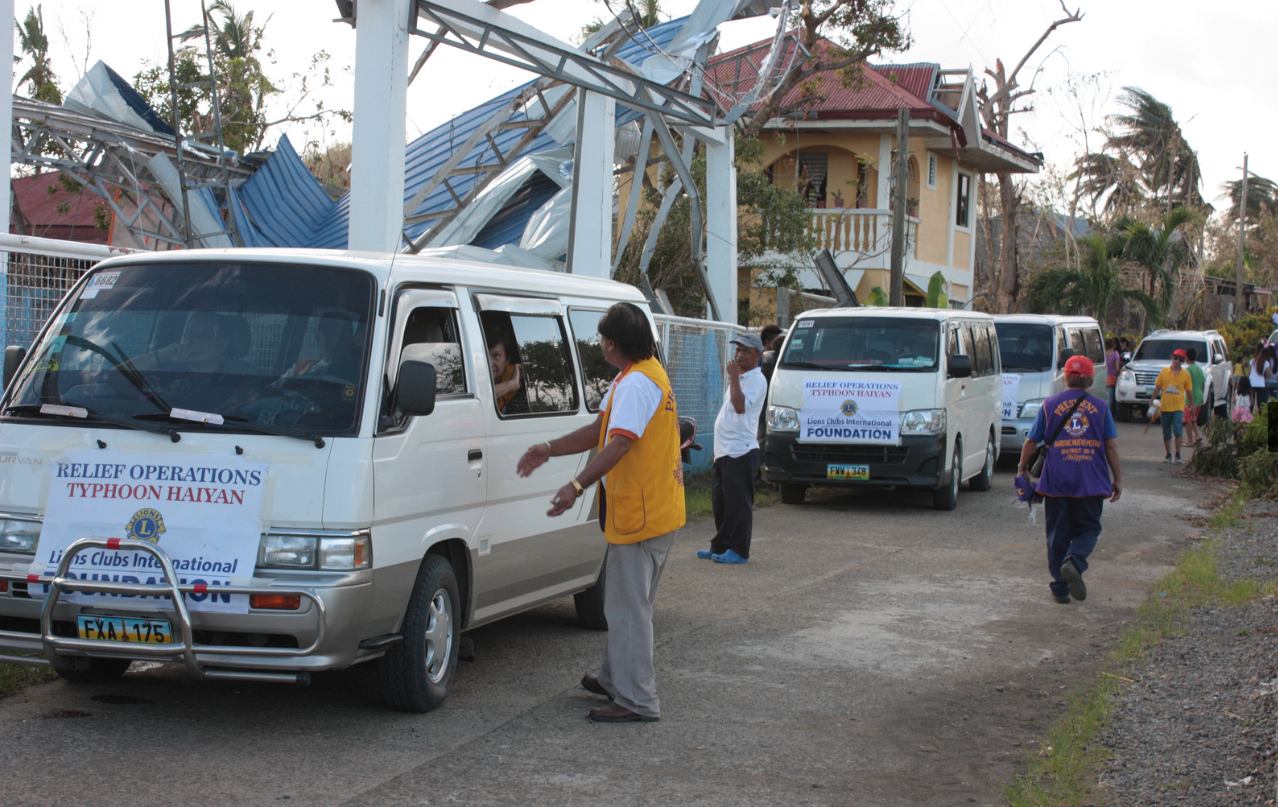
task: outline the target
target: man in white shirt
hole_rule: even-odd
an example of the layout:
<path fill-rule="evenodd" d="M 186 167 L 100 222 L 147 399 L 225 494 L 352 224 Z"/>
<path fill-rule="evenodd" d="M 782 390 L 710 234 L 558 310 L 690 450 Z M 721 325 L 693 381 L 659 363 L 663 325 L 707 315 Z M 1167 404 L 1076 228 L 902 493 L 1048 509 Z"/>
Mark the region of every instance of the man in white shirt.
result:
<path fill-rule="evenodd" d="M 722 563 L 745 563 L 749 560 L 754 500 L 754 476 L 759 463 L 758 422 L 766 397 L 768 384 L 759 367 L 764 345 L 757 334 L 745 334 L 730 341 L 736 346 L 734 357 L 727 365 L 728 382 L 721 409 L 714 424 L 714 461 L 712 479 L 712 504 L 717 531 L 708 550 L 698 550 L 698 556 Z"/>

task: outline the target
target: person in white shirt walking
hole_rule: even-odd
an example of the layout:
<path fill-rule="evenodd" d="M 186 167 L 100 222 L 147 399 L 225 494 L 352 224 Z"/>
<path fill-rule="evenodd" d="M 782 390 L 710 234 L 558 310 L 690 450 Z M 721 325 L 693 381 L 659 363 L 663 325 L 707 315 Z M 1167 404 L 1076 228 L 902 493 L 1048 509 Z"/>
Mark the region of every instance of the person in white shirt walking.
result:
<path fill-rule="evenodd" d="M 716 530 L 709 550 L 698 550 L 698 556 L 722 563 L 745 563 L 749 560 L 754 504 L 754 475 L 759 463 L 758 422 L 767 395 L 767 382 L 758 366 L 764 347 L 758 335 L 748 334 L 734 338 L 730 343 L 736 345 L 734 357 L 727 365 L 728 383 L 714 427 L 714 461 L 712 477 L 712 501 Z"/>

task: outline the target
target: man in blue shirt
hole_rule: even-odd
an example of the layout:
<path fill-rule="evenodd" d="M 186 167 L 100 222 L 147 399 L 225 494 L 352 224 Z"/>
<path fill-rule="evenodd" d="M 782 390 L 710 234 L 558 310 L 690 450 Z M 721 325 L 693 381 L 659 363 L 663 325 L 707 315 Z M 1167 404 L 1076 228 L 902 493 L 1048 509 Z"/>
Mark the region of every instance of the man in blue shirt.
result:
<path fill-rule="evenodd" d="M 1094 368 L 1092 361 L 1084 356 L 1073 356 L 1066 363 L 1064 370 L 1068 389 L 1045 400 L 1023 445 L 1017 476 L 1025 474 L 1038 443 L 1055 436 L 1048 450 L 1036 489 L 1045 499 L 1048 568 L 1052 577 L 1051 592 L 1057 603 L 1069 603 L 1071 598 L 1081 601 L 1088 595 L 1081 575 L 1088 569 L 1087 559 L 1096 545 L 1101 529 L 1100 519 L 1104 500 L 1118 501 L 1122 488 L 1116 429 L 1106 401 L 1086 392 L 1093 382 Z"/>

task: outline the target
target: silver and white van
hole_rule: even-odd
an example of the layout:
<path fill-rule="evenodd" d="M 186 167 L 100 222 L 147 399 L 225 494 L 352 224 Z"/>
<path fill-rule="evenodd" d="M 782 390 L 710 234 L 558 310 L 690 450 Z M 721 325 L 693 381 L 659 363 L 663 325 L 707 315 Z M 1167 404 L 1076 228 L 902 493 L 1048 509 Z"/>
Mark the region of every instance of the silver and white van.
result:
<path fill-rule="evenodd" d="M 615 282 L 428 257 L 328 251 L 229 250 L 171 252 L 115 258 L 98 265 L 62 301 L 30 351 L 6 351 L 6 390 L 0 406 L 0 651 L 2 660 L 49 664 L 71 681 L 100 681 L 119 675 L 136 659 L 182 662 L 196 677 L 305 682 L 310 673 L 376 660 L 387 704 L 422 712 L 441 704 L 453 680 L 463 631 L 571 594 L 584 625 L 604 629 L 601 573 L 606 550 L 592 493 L 572 513 L 553 519 L 544 515 L 554 491 L 581 469 L 589 455 L 557 457 L 529 479 L 516 476 L 517 460 L 529 446 L 593 422 L 614 372 L 602 358 L 596 324 L 609 305 L 626 300 L 647 308 L 638 290 Z M 519 379 L 495 395 L 494 379 Z"/>
<path fill-rule="evenodd" d="M 989 490 L 999 450 L 997 438 L 1001 384 L 998 338 L 990 315 L 964 311 L 917 308 L 861 307 L 804 312 L 790 329 L 771 381 L 767 410 L 767 438 L 764 471 L 768 481 L 780 483 L 784 503 L 801 504 L 808 486 L 918 487 L 932 490 L 935 509 L 954 510 L 960 481 L 969 479 L 972 490 Z"/>
<path fill-rule="evenodd" d="M 1063 371 L 1066 360 L 1073 355 L 1087 356 L 1097 367 L 1097 380 L 1091 392 L 1103 396 L 1105 392 L 1105 352 L 1103 335 L 1097 321 L 1092 317 L 1024 314 L 993 315 L 1001 352 L 1003 380 L 1001 446 L 1003 451 L 1018 455 L 1043 401 L 1066 387 Z"/>

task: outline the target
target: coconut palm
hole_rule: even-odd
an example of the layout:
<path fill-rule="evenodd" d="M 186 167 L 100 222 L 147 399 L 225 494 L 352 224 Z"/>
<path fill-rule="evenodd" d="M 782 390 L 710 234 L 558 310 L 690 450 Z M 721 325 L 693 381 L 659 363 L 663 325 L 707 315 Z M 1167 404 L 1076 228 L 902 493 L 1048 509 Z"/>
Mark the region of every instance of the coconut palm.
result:
<path fill-rule="evenodd" d="M 23 23 L 18 27 L 20 48 L 24 56 L 31 59 L 32 65 L 18 81 L 15 90 L 29 84 L 31 98 L 48 103 L 60 105 L 64 99 L 57 85 L 48 52 L 48 39 L 43 29 L 42 5 L 37 5 L 34 9 L 30 9 Z"/>
<path fill-rule="evenodd" d="M 1095 233 L 1078 239 L 1083 258 L 1078 267 L 1063 266 L 1040 273 L 1032 282 L 1026 297 L 1027 309 L 1035 313 L 1079 314 L 1095 317 L 1104 329 L 1110 309 L 1116 304 L 1124 301 L 1141 306 L 1152 320 L 1159 320 L 1161 312 L 1157 301 L 1144 291 L 1127 288 L 1121 280 L 1119 265 L 1111 258 L 1121 250 L 1122 237 L 1113 238 L 1113 242 L 1102 233 Z"/>
<path fill-rule="evenodd" d="M 1142 221 L 1123 219 L 1115 224 L 1115 229 L 1122 237 L 1122 256 L 1145 269 L 1149 279 L 1148 294 L 1158 302 L 1159 308 L 1165 317 L 1163 327 L 1173 327 L 1177 315 L 1175 297 L 1180 272 L 1191 257 L 1190 244 L 1180 228 L 1194 218 L 1193 212 L 1185 207 L 1178 207 L 1163 216 L 1156 228 Z"/>
<path fill-rule="evenodd" d="M 1253 222 L 1265 213 L 1273 215 L 1278 214 L 1278 184 L 1271 180 L 1260 176 L 1253 176 L 1248 179 L 1247 200 L 1247 215 L 1249 222 Z M 1241 180 L 1233 180 L 1221 184 L 1231 202 L 1227 217 L 1230 221 L 1237 221 L 1239 217 L 1242 191 Z"/>
<path fill-rule="evenodd" d="M 1068 178 L 1072 180 L 1080 180 L 1079 189 L 1080 194 L 1091 199 L 1093 212 L 1097 213 L 1097 205 L 1104 198 L 1101 210 L 1107 214 L 1129 214 L 1138 208 L 1145 198 L 1145 192 L 1140 180 L 1140 170 L 1124 155 L 1117 156 L 1101 152 L 1084 154 L 1075 161 L 1075 170 Z"/>
<path fill-rule="evenodd" d="M 1174 205 L 1201 207 L 1205 204 L 1199 190 L 1202 178 L 1196 151 L 1190 148 L 1170 107 L 1146 91 L 1133 87 L 1125 87 L 1117 102 L 1128 111 L 1110 116 L 1110 122 L 1119 130 L 1108 138 L 1107 147 L 1132 156 L 1134 162 L 1140 167 L 1143 183 L 1151 195 L 1170 211 Z"/>

